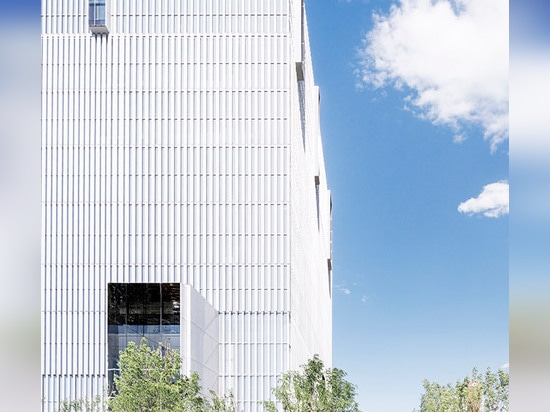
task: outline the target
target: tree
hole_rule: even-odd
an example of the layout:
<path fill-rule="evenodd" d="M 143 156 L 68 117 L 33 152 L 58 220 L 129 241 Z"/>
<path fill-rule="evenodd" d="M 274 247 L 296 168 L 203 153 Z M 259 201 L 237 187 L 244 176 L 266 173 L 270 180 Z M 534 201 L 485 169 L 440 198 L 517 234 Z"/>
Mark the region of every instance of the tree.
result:
<path fill-rule="evenodd" d="M 483 376 L 475 367 L 472 371 L 471 376 L 467 376 L 461 381 L 457 381 L 455 385 L 448 384 L 444 386 L 437 383 L 424 380 L 423 384 L 424 390 L 421 399 L 420 412 L 508 412 L 509 408 L 508 394 L 509 392 L 509 374 L 503 370 L 499 370 L 494 374 L 489 368 Z"/>
<path fill-rule="evenodd" d="M 227 396 L 219 396 L 212 390 L 210 390 L 210 395 L 211 393 L 212 399 L 208 403 L 207 410 L 210 412 L 237 412 L 237 411 L 233 394 L 231 393 Z"/>
<path fill-rule="evenodd" d="M 459 408 L 459 401 L 457 392 L 455 388 L 449 384 L 443 386 L 437 383 L 433 383 L 425 380 L 423 381 L 424 393 L 421 399 L 420 412 L 458 412 Z"/>
<path fill-rule="evenodd" d="M 111 412 L 157 412 L 161 411 L 196 412 L 235 412 L 232 395 L 225 397 L 219 397 L 211 390 L 212 400 L 202 396 L 198 373 L 194 373 L 189 377 L 180 374 L 181 358 L 178 351 L 160 346 L 155 350 L 149 347 L 144 338 L 139 346 L 132 341 L 125 350 L 121 352 L 119 363 L 120 372 L 114 379 L 116 391 L 113 397 L 109 402 Z"/>
<path fill-rule="evenodd" d="M 497 373 L 493 373 L 488 369 L 485 375 L 485 403 L 487 411 L 496 412 L 509 412 L 509 374 L 501 369 L 498 370 Z"/>
<path fill-rule="evenodd" d="M 472 377 L 466 376 L 462 382 L 457 382 L 456 387 L 460 400 L 460 411 L 469 412 L 508 412 L 509 408 L 509 402 L 508 398 L 509 388 L 509 374 L 500 369 L 495 374 L 488 368 L 483 376 L 475 367 L 472 371 Z"/>
<path fill-rule="evenodd" d="M 59 412 L 103 412 L 107 411 L 107 408 L 103 401 L 102 396 L 97 396 L 92 400 L 85 398 L 83 398 L 70 401 L 65 400 L 61 402 Z"/>
<path fill-rule="evenodd" d="M 326 368 L 317 354 L 305 364 L 301 366 L 302 371 L 289 371 L 282 376 L 277 387 L 273 390 L 276 400 L 282 405 L 283 411 L 290 412 L 359 412 L 358 404 L 355 400 L 356 386 L 345 380 L 346 373 L 339 369 Z M 269 401 L 264 404 L 269 412 L 276 412 L 277 408 L 274 402 Z"/>

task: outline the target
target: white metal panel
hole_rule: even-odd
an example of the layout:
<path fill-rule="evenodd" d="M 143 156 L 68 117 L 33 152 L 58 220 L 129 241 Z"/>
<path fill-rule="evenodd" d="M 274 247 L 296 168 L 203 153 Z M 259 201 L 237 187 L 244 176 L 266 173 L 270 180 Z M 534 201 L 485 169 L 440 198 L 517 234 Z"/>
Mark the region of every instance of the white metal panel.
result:
<path fill-rule="evenodd" d="M 301 198 L 312 191 L 304 182 L 311 182 L 313 160 L 305 160 L 290 154 L 296 147 L 294 118 L 296 93 L 292 77 L 294 62 L 290 49 L 295 37 L 290 31 L 290 0 L 235 1 L 112 1 L 111 32 L 108 36 L 92 36 L 87 29 L 87 1 L 44 0 L 43 151 L 44 199 L 43 276 L 48 289 L 44 291 L 44 391 L 51 400 L 100 392 L 105 382 L 106 330 L 105 319 L 107 282 L 142 282 L 181 281 L 194 285 L 221 313 L 221 390 L 233 389 L 247 410 L 257 410 L 257 400 L 268 398 L 278 375 L 289 366 L 288 348 L 293 336 L 280 332 L 288 329 L 288 311 L 306 311 L 313 299 L 290 303 L 290 288 L 308 287 L 315 276 L 289 283 L 290 271 L 301 273 L 304 268 L 321 267 L 310 263 L 314 256 L 298 260 L 289 242 L 298 236 L 291 229 L 296 221 L 306 220 L 311 233 L 295 243 L 305 245 L 315 244 L 311 200 Z M 292 349 L 301 353 L 316 350 L 309 338 L 309 350 L 300 350 L 296 339 Z M 265 345 L 253 346 L 269 331 Z M 305 165 L 300 172 L 292 169 L 292 165 Z M 54 377 L 63 369 L 68 377 Z"/>

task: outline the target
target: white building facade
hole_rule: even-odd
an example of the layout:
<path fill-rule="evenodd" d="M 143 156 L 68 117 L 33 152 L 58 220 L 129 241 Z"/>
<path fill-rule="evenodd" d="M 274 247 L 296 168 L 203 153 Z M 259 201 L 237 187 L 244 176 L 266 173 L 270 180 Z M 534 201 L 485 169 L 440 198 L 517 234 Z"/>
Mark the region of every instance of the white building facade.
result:
<path fill-rule="evenodd" d="M 319 92 L 314 83 L 304 5 L 297 0 L 42 0 L 42 372 L 43 411 L 57 411 L 60 401 L 94 397 L 108 392 L 118 350 L 137 335 L 168 343 L 182 351 L 187 371 L 199 368 L 210 387 L 222 394 L 232 391 L 242 411 L 263 411 L 261 401 L 273 398 L 271 391 L 284 371 L 297 368 L 316 353 L 331 366 L 332 325 L 331 200 L 326 179 L 319 122 Z"/>

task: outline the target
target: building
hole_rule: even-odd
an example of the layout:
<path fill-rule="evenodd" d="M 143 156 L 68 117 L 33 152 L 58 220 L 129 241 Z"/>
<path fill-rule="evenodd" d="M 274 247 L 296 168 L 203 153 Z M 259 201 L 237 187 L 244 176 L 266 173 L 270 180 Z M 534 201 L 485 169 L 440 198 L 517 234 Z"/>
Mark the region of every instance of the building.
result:
<path fill-rule="evenodd" d="M 315 353 L 331 366 L 331 199 L 326 180 L 319 123 L 319 93 L 313 78 L 304 3 L 296 0 L 42 0 L 42 300 L 42 386 L 44 411 L 56 411 L 60 401 L 103 395 L 115 371 L 118 351 L 130 341 L 144 336 L 152 342 L 164 342 L 182 351 L 185 371 L 199 370 L 205 385 L 222 393 L 233 392 L 242 411 L 258 411 L 284 371 L 297 368 Z"/>

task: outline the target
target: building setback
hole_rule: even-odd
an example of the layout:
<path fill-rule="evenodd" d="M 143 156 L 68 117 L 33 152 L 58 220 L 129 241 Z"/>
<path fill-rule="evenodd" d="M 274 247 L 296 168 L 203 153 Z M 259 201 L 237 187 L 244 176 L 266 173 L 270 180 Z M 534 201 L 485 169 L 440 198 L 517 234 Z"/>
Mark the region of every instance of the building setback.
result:
<path fill-rule="evenodd" d="M 332 361 L 331 201 L 326 179 L 319 122 L 319 92 L 314 83 L 304 5 L 297 0 L 42 0 L 42 363 L 42 411 L 58 411 L 60 401 L 94 397 L 109 392 L 119 351 L 131 340 L 167 344 L 182 352 L 185 373 L 195 370 L 201 374 L 203 384 L 221 393 L 233 392 L 241 411 L 261 411 L 282 372 L 297 368 L 317 352 L 328 366 Z"/>

